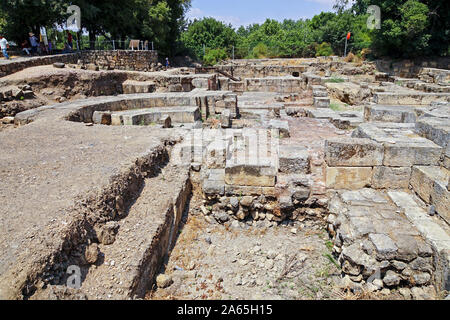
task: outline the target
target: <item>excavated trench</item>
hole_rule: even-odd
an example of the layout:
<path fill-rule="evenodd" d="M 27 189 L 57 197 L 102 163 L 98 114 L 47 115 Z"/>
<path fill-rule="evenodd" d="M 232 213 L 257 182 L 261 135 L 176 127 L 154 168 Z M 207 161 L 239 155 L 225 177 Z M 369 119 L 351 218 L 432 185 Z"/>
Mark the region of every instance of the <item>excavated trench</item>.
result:
<path fill-rule="evenodd" d="M 33 269 L 35 274 L 29 274 L 22 290 L 22 299 L 122 299 L 142 297 L 152 280 L 164 257 L 167 253 L 176 234 L 179 221 L 190 195 L 189 171 L 185 168 L 174 166 L 170 161 L 170 152 L 173 142 L 168 142 L 151 153 L 136 160 L 134 165 L 111 179 L 110 185 L 98 195 L 80 201 L 74 209 L 77 213 L 69 224 L 62 245 L 57 251 L 35 263 L 43 267 Z M 80 288 L 76 288 L 78 279 L 68 286 L 72 278 L 68 270 L 78 270 L 73 274 L 80 277 L 79 282 Z M 118 277 L 123 276 L 122 280 L 118 282 L 111 279 L 111 275 Z"/>

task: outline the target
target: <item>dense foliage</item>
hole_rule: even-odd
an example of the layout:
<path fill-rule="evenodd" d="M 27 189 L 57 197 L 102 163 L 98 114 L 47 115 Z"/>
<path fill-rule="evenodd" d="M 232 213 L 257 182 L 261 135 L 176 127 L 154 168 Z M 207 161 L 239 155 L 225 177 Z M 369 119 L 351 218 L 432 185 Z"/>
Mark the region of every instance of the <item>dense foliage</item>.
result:
<path fill-rule="evenodd" d="M 187 23 L 184 18 L 192 0 L 95 0 L 1 0 L 0 5 L 0 32 L 5 34 L 7 38 L 19 42 L 26 38 L 29 31 L 37 34 L 40 26 L 51 28 L 67 19 L 67 7 L 73 4 L 78 5 L 82 12 L 82 26 L 89 34 L 78 34 L 78 38 L 84 39 L 92 45 L 94 39 L 113 40 L 137 39 L 152 41 L 161 55 L 189 54 L 197 58 L 206 60 L 210 63 L 224 56 L 239 58 L 288 57 L 312 57 L 322 55 L 343 55 L 347 33 L 351 32 L 352 36 L 348 44 L 348 51 L 359 56 L 369 54 L 373 56 L 409 57 L 424 56 L 450 56 L 449 42 L 450 30 L 450 0 L 336 0 L 335 12 L 323 12 L 310 19 L 275 21 L 268 18 L 263 24 L 254 24 L 236 29 L 213 18 L 206 18 Z M 370 5 L 378 5 L 381 9 L 381 30 L 368 30 L 367 25 L 368 15 L 367 10 Z"/>
<path fill-rule="evenodd" d="M 310 19 L 276 21 L 269 19 L 262 24 L 255 24 L 235 30 L 231 26 L 211 18 L 197 20 L 191 23 L 181 37 L 184 44 L 196 57 L 202 59 L 205 51 L 202 46 L 212 49 L 223 48 L 232 58 L 234 49 L 234 57 L 239 58 L 289 57 L 310 57 L 322 55 L 344 55 L 347 32 L 351 32 L 352 36 L 348 44 L 348 51 L 360 56 L 370 53 L 374 56 L 409 57 L 424 56 L 450 56 L 449 47 L 450 25 L 450 0 L 337 0 L 335 6 L 336 12 L 323 12 Z M 367 11 L 369 5 L 378 5 L 381 10 L 381 29 L 369 30 L 367 26 L 369 15 Z"/>
<path fill-rule="evenodd" d="M 81 20 L 82 26 L 89 34 L 89 38 L 93 44 L 96 36 L 101 36 L 105 39 L 123 40 L 127 39 L 146 39 L 154 42 L 156 48 L 163 54 L 176 54 L 178 40 L 181 30 L 185 23 L 184 16 L 190 5 L 190 0 L 129 0 L 125 1 L 111 0 L 98 0 L 94 1 L 84 0 L 2 0 L 0 4 L 0 29 L 2 25 L 2 15 L 6 21 L 3 31 L 9 39 L 19 42 L 26 38 L 29 31 L 39 34 L 39 27 L 53 28 L 55 24 L 61 24 L 68 18 L 67 9 L 69 5 L 78 5 L 81 9 Z"/>

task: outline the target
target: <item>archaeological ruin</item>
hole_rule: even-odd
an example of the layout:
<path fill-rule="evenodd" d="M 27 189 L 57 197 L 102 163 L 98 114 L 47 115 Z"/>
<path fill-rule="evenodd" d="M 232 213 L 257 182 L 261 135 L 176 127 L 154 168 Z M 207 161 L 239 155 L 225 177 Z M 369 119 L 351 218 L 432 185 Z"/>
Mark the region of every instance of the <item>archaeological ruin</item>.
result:
<path fill-rule="evenodd" d="M 84 52 L 0 63 L 0 247 L 0 299 L 230 299 L 442 299 L 449 295 L 450 281 L 450 60 L 384 61 L 353 63 L 338 57 L 291 59 L 229 60 L 212 67 L 190 66 L 167 69 L 160 65 L 156 51 L 85 51 Z"/>

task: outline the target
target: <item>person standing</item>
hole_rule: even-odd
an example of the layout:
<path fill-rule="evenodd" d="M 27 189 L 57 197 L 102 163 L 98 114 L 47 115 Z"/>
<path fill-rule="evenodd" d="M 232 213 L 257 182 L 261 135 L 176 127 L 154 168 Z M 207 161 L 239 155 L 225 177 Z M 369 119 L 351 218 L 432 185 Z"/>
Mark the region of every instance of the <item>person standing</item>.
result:
<path fill-rule="evenodd" d="M 37 53 L 38 51 L 39 44 L 38 40 L 34 34 L 30 32 L 29 35 L 29 41 L 32 49 L 32 53 L 33 55 Z"/>
<path fill-rule="evenodd" d="M 71 33 L 69 33 L 71 32 L 67 30 L 67 42 L 70 47 L 71 51 L 73 48 L 73 38 Z"/>
<path fill-rule="evenodd" d="M 0 35 L 0 48 L 2 51 L 4 57 L 8 60 L 10 59 L 9 54 L 8 56 L 7 49 L 9 48 L 9 44 L 8 42 L 4 37 Z"/>
<path fill-rule="evenodd" d="M 21 45 L 22 49 L 22 52 L 25 52 L 27 56 L 30 56 L 30 52 L 31 48 L 29 47 L 28 42 L 27 40 L 24 40 Z"/>
<path fill-rule="evenodd" d="M 170 58 L 166 57 L 166 63 L 165 61 L 166 69 L 169 69 L 170 68 L 170 64 L 169 59 Z"/>

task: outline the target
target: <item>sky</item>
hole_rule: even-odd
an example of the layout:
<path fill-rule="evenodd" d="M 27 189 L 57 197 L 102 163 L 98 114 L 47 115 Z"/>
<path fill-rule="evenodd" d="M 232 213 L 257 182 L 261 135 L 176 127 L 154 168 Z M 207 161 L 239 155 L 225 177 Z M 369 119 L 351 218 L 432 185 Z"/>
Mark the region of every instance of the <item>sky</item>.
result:
<path fill-rule="evenodd" d="M 186 16 L 192 20 L 196 18 L 199 19 L 205 17 L 213 17 L 226 23 L 231 23 L 234 27 L 238 27 L 242 25 L 246 26 L 253 23 L 262 23 L 268 18 L 281 21 L 285 19 L 291 19 L 295 20 L 309 18 L 323 11 L 331 11 L 335 0 L 193 0 L 191 9 Z"/>

